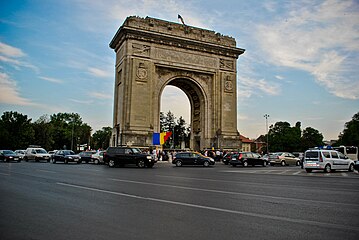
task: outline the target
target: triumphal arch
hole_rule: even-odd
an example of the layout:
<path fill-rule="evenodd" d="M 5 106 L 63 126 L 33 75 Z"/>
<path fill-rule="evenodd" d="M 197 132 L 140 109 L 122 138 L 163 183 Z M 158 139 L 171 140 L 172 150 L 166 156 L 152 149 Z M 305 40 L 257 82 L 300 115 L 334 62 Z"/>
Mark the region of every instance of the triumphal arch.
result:
<path fill-rule="evenodd" d="M 167 85 L 172 85 L 181 89 L 188 97 L 191 108 L 191 148 L 195 150 L 206 148 L 239 148 L 239 134 L 237 130 L 237 112 L 236 61 L 245 49 L 237 48 L 235 39 L 212 31 L 148 17 L 144 18 L 132 16 L 126 19 L 111 41 L 110 46 L 116 52 L 114 104 L 114 125 L 112 145 L 125 144 L 139 146 L 152 146 L 152 133 L 160 131 L 159 115 L 162 92 Z M 178 102 L 173 105 L 174 108 L 182 103 Z"/>

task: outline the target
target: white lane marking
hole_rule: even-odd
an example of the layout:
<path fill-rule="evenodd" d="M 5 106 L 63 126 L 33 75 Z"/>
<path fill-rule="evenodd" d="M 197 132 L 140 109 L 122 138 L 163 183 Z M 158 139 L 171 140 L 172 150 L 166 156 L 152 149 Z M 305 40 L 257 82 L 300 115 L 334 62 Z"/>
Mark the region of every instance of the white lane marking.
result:
<path fill-rule="evenodd" d="M 116 181 L 121 182 L 138 184 L 165 187 L 175 188 L 180 189 L 198 191 L 216 193 L 234 195 L 239 195 L 252 197 L 259 198 L 265 198 L 281 200 L 299 201 L 312 203 L 331 204 L 337 205 L 337 204 L 341 205 L 345 205 L 358 207 L 359 205 L 357 204 L 344 203 L 332 202 L 315 200 L 299 199 L 297 198 L 281 197 L 264 195 L 245 193 L 236 192 L 219 190 L 206 189 L 180 186 L 176 185 L 162 184 L 145 182 L 137 181 L 133 181 L 129 180 L 112 178 L 108 178 L 108 180 Z"/>
<path fill-rule="evenodd" d="M 319 226 L 328 228 L 345 229 L 357 232 L 359 231 L 356 227 L 352 227 L 347 225 L 343 225 L 323 222 L 308 220 L 283 217 L 263 214 L 257 213 L 240 211 L 220 208 L 207 206 L 188 203 L 167 200 L 149 197 L 145 197 L 137 195 L 128 194 L 117 192 L 101 189 L 71 184 L 64 183 L 60 182 L 55 183 L 64 186 L 69 187 L 98 192 L 110 194 L 137 199 L 163 203 L 182 206 L 195 208 L 227 213 L 242 215 L 253 217 L 263 218 L 267 219 L 283 221 L 287 222 Z"/>
<path fill-rule="evenodd" d="M 292 174 L 295 175 L 302 173 L 301 172 L 303 171 L 298 171 L 294 173 Z"/>
<path fill-rule="evenodd" d="M 47 170 L 37 169 L 37 171 L 49 173 L 56 173 L 58 172 Z"/>

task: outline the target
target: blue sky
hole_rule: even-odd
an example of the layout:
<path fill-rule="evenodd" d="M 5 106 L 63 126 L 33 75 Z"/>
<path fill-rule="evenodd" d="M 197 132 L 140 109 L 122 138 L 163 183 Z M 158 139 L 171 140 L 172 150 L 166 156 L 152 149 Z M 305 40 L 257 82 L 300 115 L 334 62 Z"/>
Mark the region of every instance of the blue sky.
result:
<path fill-rule="evenodd" d="M 115 54 L 108 44 L 127 16 L 153 17 L 178 23 L 177 14 L 181 14 L 187 25 L 213 30 L 235 38 L 239 47 L 247 50 L 237 61 L 238 115 L 238 132 L 253 139 L 266 132 L 264 114 L 269 114 L 268 124 L 273 124 L 279 121 L 286 121 L 293 125 L 299 120 L 302 124 L 302 129 L 312 127 L 320 131 L 326 140 L 335 139 L 344 128 L 344 124 L 352 119 L 353 115 L 359 111 L 359 2 L 342 0 L 318 1 L 246 1 L 234 0 L 226 1 L 196 0 L 192 1 L 158 0 L 100 0 L 34 0 L 30 1 L 4 0 L 0 2 L 0 111 L 19 111 L 36 121 L 41 115 L 62 112 L 78 112 L 94 131 L 106 126 L 112 126 L 114 73 Z M 162 97 L 162 111 L 172 110 L 177 117 L 182 116 L 189 122 L 189 103 L 183 92 L 173 87 L 166 87 Z M 172 104 L 180 101 L 184 104 Z"/>

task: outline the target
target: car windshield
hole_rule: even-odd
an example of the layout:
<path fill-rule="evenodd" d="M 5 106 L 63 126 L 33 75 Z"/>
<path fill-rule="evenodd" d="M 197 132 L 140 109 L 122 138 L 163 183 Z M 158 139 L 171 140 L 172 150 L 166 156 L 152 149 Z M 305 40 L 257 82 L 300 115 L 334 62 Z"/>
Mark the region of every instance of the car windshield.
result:
<path fill-rule="evenodd" d="M 9 150 L 4 150 L 3 153 L 4 154 L 8 155 L 9 154 L 15 154 L 13 151 Z"/>
<path fill-rule="evenodd" d="M 72 151 L 68 150 L 69 151 L 64 151 L 64 155 L 74 155 L 76 154 Z"/>
<path fill-rule="evenodd" d="M 43 149 L 36 149 L 36 151 L 35 149 L 36 153 L 44 154 L 48 153 Z"/>

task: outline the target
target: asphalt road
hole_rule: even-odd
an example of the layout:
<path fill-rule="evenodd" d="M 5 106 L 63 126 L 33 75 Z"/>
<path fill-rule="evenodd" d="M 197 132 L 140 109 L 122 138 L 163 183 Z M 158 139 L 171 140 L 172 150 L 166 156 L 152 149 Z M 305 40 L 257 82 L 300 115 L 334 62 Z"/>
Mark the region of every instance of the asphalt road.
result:
<path fill-rule="evenodd" d="M 235 168 L 218 163 L 213 167 L 184 167 L 178 168 L 166 163 L 157 164 L 153 169 L 139 169 L 134 166 L 123 168 L 109 168 L 103 165 L 22 162 L 18 163 L 4 163 L 0 162 L 0 239 L 44 239 L 48 240 L 67 239 L 123 239 L 127 240 L 136 239 L 166 240 L 185 239 L 204 240 L 219 239 L 326 239 L 358 239 L 359 231 L 359 173 L 339 172 L 327 174 L 320 172 L 307 173 L 298 167 L 263 167 Z"/>

